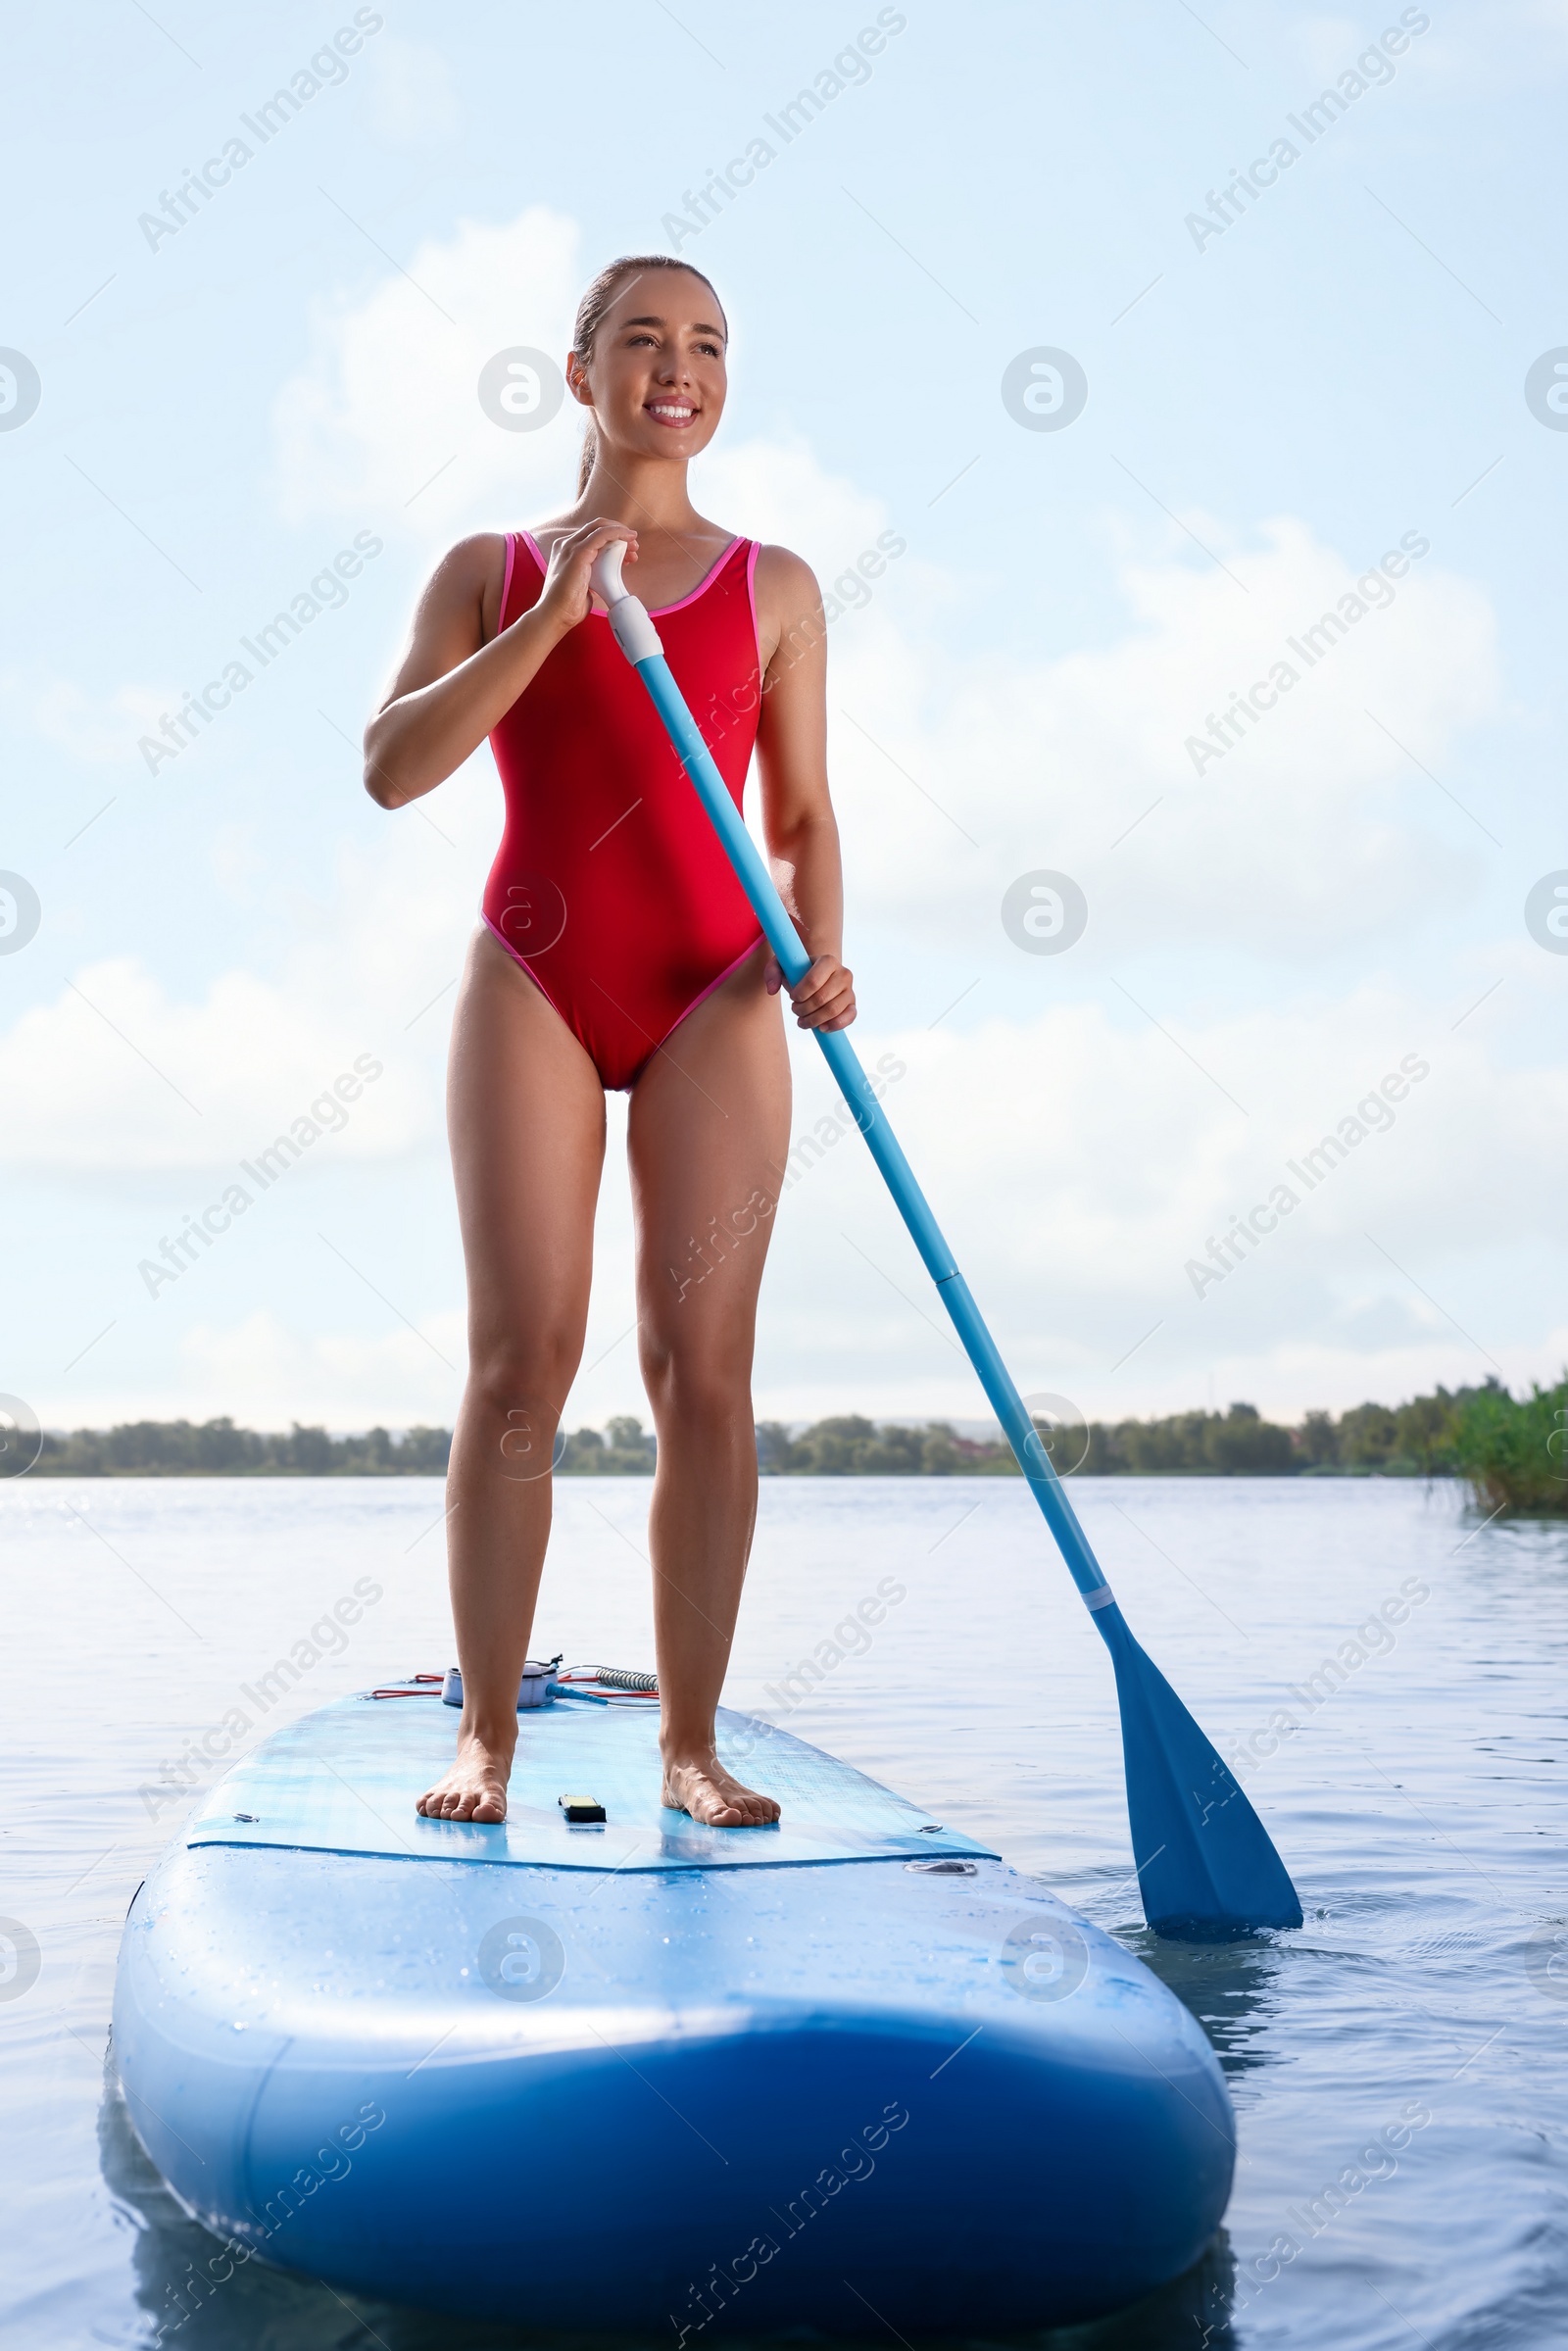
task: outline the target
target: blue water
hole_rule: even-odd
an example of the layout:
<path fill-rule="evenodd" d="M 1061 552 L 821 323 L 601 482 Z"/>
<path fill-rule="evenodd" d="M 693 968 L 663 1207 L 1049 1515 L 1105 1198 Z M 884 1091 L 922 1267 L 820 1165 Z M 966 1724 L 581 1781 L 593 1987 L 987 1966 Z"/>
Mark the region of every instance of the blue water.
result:
<path fill-rule="evenodd" d="M 1142 1928 L 1131 1876 L 1109 1664 L 1020 1485 L 1008 1481 L 768 1482 L 727 1699 L 773 1715 L 998 1847 L 1141 1953 L 1202 2019 L 1224 2060 L 1239 2114 L 1241 2159 L 1226 2227 L 1199 2271 L 1119 2320 L 1035 2341 L 1086 2351 L 1549 2347 L 1568 2339 L 1568 2116 L 1561 2061 L 1568 2022 L 1568 1886 L 1561 1795 L 1568 1530 L 1481 1524 L 1449 1484 L 1075 1480 L 1075 1498 L 1134 1628 L 1227 1756 L 1247 1746 L 1246 1784 L 1293 1870 L 1307 1918 L 1302 1932 L 1216 1951 L 1159 1945 Z M 53 2350 L 153 2342 L 178 2283 L 218 2248 L 172 2202 L 130 2135 L 105 2058 L 119 1927 L 148 1865 L 218 1770 L 201 1740 L 238 1707 L 240 1747 L 333 1694 L 451 1660 L 436 1481 L 18 1483 L 0 1489 L 10 1626 L 0 1911 L 24 1928 L 22 1973 L 0 1969 L 4 2341 Z M 652 1663 L 642 1482 L 564 1480 L 535 1649 L 593 1662 Z M 360 2300 L 248 2264 L 168 2340 L 193 2351 L 306 2351 L 375 2342 L 403 2351 L 481 2351 L 527 2335 Z M 903 1591 L 865 1647 L 833 1633 L 885 1578 Z M 340 1642 L 326 1612 L 362 1580 L 378 1593 Z M 786 1677 L 814 1656 L 824 1678 L 794 1707 Z M 583 2321 L 592 2331 L 594 2242 L 583 2243 Z M 977 2278 L 974 2340 L 989 2340 Z"/>

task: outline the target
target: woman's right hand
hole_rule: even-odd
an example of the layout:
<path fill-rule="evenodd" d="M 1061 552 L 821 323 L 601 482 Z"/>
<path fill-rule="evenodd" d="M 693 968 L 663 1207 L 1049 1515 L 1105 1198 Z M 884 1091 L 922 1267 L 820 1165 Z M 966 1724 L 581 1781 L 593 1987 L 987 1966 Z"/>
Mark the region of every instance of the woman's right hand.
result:
<path fill-rule="evenodd" d="M 549 554 L 545 584 L 535 611 L 563 635 L 582 621 L 591 610 L 590 570 L 594 560 L 605 546 L 617 540 L 626 543 L 628 563 L 636 561 L 638 533 L 632 527 L 597 519 L 567 532 L 556 541 Z"/>

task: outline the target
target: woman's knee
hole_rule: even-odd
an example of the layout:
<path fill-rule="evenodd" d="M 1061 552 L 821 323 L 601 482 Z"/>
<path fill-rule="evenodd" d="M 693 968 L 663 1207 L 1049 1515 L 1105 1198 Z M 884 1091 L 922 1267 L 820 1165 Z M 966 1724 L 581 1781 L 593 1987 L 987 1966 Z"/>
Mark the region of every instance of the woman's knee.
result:
<path fill-rule="evenodd" d="M 726 1423 L 740 1411 L 750 1416 L 753 1349 L 751 1332 L 674 1341 L 656 1335 L 643 1341 L 642 1365 L 645 1384 L 656 1417 L 677 1419 L 684 1423 Z"/>
<path fill-rule="evenodd" d="M 581 1325 L 564 1322 L 521 1332 L 509 1331 L 478 1336 L 470 1341 L 468 1390 L 482 1407 L 503 1419 L 515 1410 L 562 1410 L 580 1359 L 583 1337 Z"/>

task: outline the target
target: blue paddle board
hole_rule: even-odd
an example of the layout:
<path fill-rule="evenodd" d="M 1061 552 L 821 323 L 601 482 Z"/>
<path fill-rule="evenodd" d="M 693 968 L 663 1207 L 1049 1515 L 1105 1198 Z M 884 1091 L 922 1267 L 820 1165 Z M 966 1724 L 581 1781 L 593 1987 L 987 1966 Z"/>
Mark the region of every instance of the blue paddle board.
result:
<path fill-rule="evenodd" d="M 1220 2222 L 1232 2179 L 1235 2124 L 1220 2069 L 1198 2022 L 1133 1955 L 993 1853 L 826 1753 L 742 1714 L 720 1713 L 719 1754 L 781 1800 L 776 1829 L 707 1829 L 661 1807 L 657 1707 L 556 1702 L 522 1714 L 509 1819 L 496 1827 L 425 1822 L 413 1800 L 452 1760 L 457 1718 L 432 1695 L 377 1699 L 368 1692 L 328 1706 L 270 1738 L 215 1788 L 136 1896 L 120 1954 L 113 2044 L 132 2125 L 175 2195 L 241 2259 L 256 2258 L 358 2292 L 553 2330 L 657 2330 L 673 2342 L 802 2329 L 887 2336 L 1064 2325 L 1126 2305 L 1192 2265 Z"/>

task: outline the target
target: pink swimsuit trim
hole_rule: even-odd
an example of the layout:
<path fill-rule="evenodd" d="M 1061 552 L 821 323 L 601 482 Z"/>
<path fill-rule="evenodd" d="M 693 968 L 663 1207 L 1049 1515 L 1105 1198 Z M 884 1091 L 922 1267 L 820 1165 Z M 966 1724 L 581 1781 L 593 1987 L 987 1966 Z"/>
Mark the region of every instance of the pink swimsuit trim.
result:
<path fill-rule="evenodd" d="M 721 555 L 696 587 L 687 596 L 676 603 L 650 611 L 649 617 L 654 619 L 680 612 L 700 598 L 712 582 L 741 542 L 741 534 L 736 534 L 726 545 Z M 542 573 L 548 573 L 548 560 L 531 533 L 524 530 L 519 535 L 526 543 Z M 592 609 L 588 617 L 604 619 L 609 616 L 602 612 Z M 749 573 L 755 563 L 755 548 L 749 563 Z"/>
<path fill-rule="evenodd" d="M 759 691 L 763 691 L 762 678 L 762 660 L 760 643 L 760 622 L 756 592 L 756 573 L 761 543 L 754 541 L 749 552 L 747 566 L 747 586 L 753 620 L 754 637 L 757 644 Z"/>

